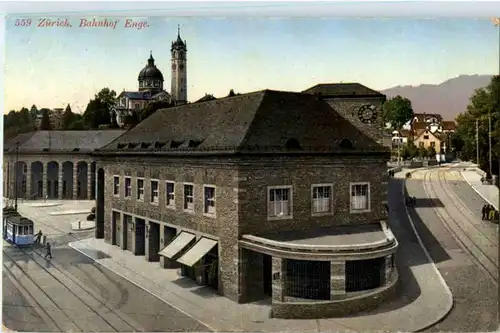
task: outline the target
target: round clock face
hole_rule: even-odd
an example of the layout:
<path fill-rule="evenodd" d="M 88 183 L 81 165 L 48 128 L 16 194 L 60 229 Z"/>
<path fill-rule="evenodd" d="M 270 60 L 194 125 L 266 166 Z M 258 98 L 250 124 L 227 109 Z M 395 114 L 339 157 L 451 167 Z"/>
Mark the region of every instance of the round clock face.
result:
<path fill-rule="evenodd" d="M 373 122 L 376 118 L 376 107 L 372 105 L 365 105 L 360 108 L 358 112 L 358 116 L 361 121 L 365 123 L 369 123 Z"/>
<path fill-rule="evenodd" d="M 175 70 L 176 69 L 176 65 L 174 64 L 172 64 L 172 70 Z"/>

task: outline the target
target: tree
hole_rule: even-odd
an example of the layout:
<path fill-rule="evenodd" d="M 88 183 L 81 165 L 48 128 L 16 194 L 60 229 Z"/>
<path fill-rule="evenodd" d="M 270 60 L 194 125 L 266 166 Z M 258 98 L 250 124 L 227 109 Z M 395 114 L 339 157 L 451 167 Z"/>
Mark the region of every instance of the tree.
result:
<path fill-rule="evenodd" d="M 62 117 L 63 129 L 67 130 L 68 129 L 69 129 L 74 120 L 74 115 L 69 104 L 68 104 L 64 112 Z"/>
<path fill-rule="evenodd" d="M 236 96 L 236 95 L 233 89 L 231 89 L 228 95 L 228 97 L 231 97 Z"/>
<path fill-rule="evenodd" d="M 91 128 L 99 128 L 100 125 L 107 125 L 111 124 L 111 118 L 110 111 L 114 105 L 116 96 L 116 92 L 107 88 L 103 88 L 89 102 L 83 115 L 83 120 L 86 127 Z"/>
<path fill-rule="evenodd" d="M 31 119 L 34 121 L 35 121 L 39 113 L 37 108 L 36 105 L 32 105 L 29 112 L 30 114 Z"/>
<path fill-rule="evenodd" d="M 427 157 L 428 157 L 432 158 L 436 156 L 436 151 L 434 147 L 430 146 L 429 146 L 427 150 Z"/>
<path fill-rule="evenodd" d="M 157 110 L 172 107 L 176 104 L 172 101 L 153 101 L 155 102 L 148 103 L 145 108 L 141 110 L 139 115 L 138 120 L 141 121 L 145 119 L 157 111 Z"/>
<path fill-rule="evenodd" d="M 428 151 L 427 149 L 423 147 L 419 147 L 418 150 L 418 155 L 420 158 L 424 158 L 428 156 Z"/>
<path fill-rule="evenodd" d="M 490 173 L 498 174 L 498 160 L 500 152 L 500 76 L 493 76 L 487 87 L 477 89 L 471 97 L 466 111 L 458 115 L 456 119 L 457 125 L 456 133 L 451 139 L 456 150 L 460 151 L 462 159 L 476 161 L 476 120 L 478 120 L 479 134 L 479 160 L 480 168 Z M 492 163 L 493 170 L 489 171 L 489 140 L 488 117 L 491 113 L 492 131 Z"/>
<path fill-rule="evenodd" d="M 41 110 L 42 114 L 42 117 L 39 130 L 51 130 L 51 126 L 49 114 L 50 110 L 45 108 Z"/>
<path fill-rule="evenodd" d="M 399 95 L 391 99 L 389 99 L 382 105 L 382 118 L 386 123 L 390 123 L 392 128 L 400 130 L 407 122 L 413 118 L 414 114 L 412 106 L 410 100 Z"/>

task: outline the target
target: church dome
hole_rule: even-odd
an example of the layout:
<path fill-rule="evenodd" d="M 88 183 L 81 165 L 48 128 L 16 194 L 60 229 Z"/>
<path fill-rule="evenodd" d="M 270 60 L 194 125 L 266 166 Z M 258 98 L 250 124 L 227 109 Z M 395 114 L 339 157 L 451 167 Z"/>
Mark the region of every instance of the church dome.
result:
<path fill-rule="evenodd" d="M 164 78 L 160 70 L 156 67 L 154 63 L 154 59 L 150 53 L 150 58 L 148 59 L 148 63 L 140 72 L 138 78 L 138 80 L 159 80 L 164 81 Z"/>

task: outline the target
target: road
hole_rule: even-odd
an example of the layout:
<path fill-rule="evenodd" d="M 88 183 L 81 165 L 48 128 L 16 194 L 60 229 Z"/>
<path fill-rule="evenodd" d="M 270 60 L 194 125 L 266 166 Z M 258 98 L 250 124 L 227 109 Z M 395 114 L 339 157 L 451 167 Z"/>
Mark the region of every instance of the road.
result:
<path fill-rule="evenodd" d="M 433 332 L 442 331 L 460 331 L 467 332 L 492 331 L 497 329 L 498 298 L 497 294 L 498 260 L 498 227 L 479 218 L 482 205 L 486 203 L 461 177 L 458 168 L 446 168 L 442 167 L 418 171 L 406 182 L 409 195 L 417 198 L 416 206 L 408 210 L 425 245 L 439 270 L 453 293 L 455 305 L 450 314 L 442 321 L 428 330 Z"/>
<path fill-rule="evenodd" d="M 25 331 L 70 331 L 74 332 L 93 331 L 210 331 L 210 329 L 112 272 L 101 266 L 67 246 L 64 237 L 69 241 L 75 241 L 74 237 L 69 235 L 59 237 L 53 248 L 53 260 L 45 260 L 43 250 L 39 249 L 21 250 L 4 244 L 3 253 L 4 260 L 3 271 L 3 315 L 4 325 L 12 330 Z M 78 238 L 87 238 L 87 234 Z"/>

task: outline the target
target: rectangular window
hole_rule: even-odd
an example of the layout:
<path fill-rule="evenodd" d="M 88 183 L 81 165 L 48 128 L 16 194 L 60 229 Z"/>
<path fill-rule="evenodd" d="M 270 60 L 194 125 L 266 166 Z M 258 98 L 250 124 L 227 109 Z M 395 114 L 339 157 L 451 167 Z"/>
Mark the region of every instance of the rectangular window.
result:
<path fill-rule="evenodd" d="M 291 217 L 291 185 L 286 187 L 273 187 L 268 189 L 268 217 L 275 218 L 287 218 Z"/>
<path fill-rule="evenodd" d="M 137 179 L 137 200 L 139 200 L 143 201 L 144 199 L 144 180 L 142 179 Z"/>
<path fill-rule="evenodd" d="M 435 148 L 436 144 L 435 142 L 431 142 L 430 145 L 432 148 Z"/>
<path fill-rule="evenodd" d="M 113 185 L 113 192 L 114 196 L 119 196 L 120 183 L 120 179 L 119 176 L 114 176 Z"/>
<path fill-rule="evenodd" d="M 174 193 L 175 188 L 175 184 L 176 183 L 167 181 L 166 184 L 166 205 L 169 207 L 175 207 L 175 191 Z"/>
<path fill-rule="evenodd" d="M 151 180 L 150 183 L 150 202 L 153 203 L 157 204 L 159 200 L 159 194 L 158 181 L 156 180 Z"/>
<path fill-rule="evenodd" d="M 425 135 L 423 136 L 424 140 L 428 140 L 429 139 L 429 135 Z"/>
<path fill-rule="evenodd" d="M 126 198 L 130 198 L 132 194 L 131 179 L 130 177 L 125 177 L 125 196 Z"/>
<path fill-rule="evenodd" d="M 312 190 L 312 213 L 315 214 L 327 213 L 331 213 L 332 209 L 332 185 L 325 185 L 321 184 L 319 185 L 313 185 Z"/>
<path fill-rule="evenodd" d="M 211 186 L 205 186 L 204 189 L 204 213 L 206 214 L 215 215 L 216 210 L 215 203 L 215 187 Z"/>
<path fill-rule="evenodd" d="M 365 212 L 370 210 L 370 192 L 369 183 L 351 183 L 351 212 Z"/>
<path fill-rule="evenodd" d="M 184 184 L 184 209 L 187 210 L 193 211 L 194 209 L 194 186 L 190 184 Z"/>
<path fill-rule="evenodd" d="M 424 142 L 419 142 L 419 148 L 424 148 Z"/>

